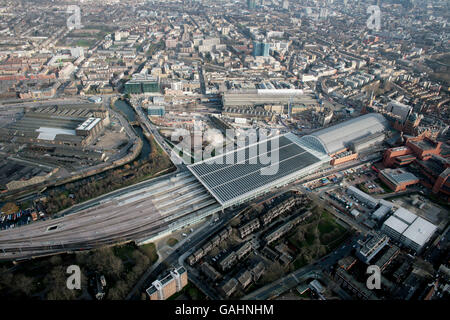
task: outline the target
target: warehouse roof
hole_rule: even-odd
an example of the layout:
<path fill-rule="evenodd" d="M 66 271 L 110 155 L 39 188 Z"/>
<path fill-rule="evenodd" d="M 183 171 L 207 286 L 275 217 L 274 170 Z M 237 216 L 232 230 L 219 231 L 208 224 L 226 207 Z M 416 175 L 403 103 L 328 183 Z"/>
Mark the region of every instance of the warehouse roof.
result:
<path fill-rule="evenodd" d="M 402 207 L 401 207 L 394 212 L 394 216 L 395 216 L 404 222 L 408 224 L 411 224 L 417 217 L 417 215 L 406 209 Z"/>
<path fill-rule="evenodd" d="M 89 118 L 76 128 L 76 130 L 84 130 L 88 131 L 95 127 L 95 125 L 101 121 L 101 120 L 102 119 L 98 118 L 91 117 Z"/>
<path fill-rule="evenodd" d="M 436 230 L 437 228 L 436 226 L 424 219 L 419 216 L 409 227 L 403 234 L 403 236 L 409 239 L 419 245 L 422 246 L 429 240 Z"/>
<path fill-rule="evenodd" d="M 74 130 L 72 130 L 60 128 L 40 127 L 40 128 L 36 130 L 39 134 L 37 138 L 39 139 L 46 140 L 55 140 L 55 137 L 62 134 L 71 136 L 76 134 Z"/>
<path fill-rule="evenodd" d="M 407 224 L 399 219 L 395 216 L 394 215 L 390 217 L 384 222 L 384 224 L 394 230 L 400 234 L 401 234 L 408 228 L 408 224 Z"/>

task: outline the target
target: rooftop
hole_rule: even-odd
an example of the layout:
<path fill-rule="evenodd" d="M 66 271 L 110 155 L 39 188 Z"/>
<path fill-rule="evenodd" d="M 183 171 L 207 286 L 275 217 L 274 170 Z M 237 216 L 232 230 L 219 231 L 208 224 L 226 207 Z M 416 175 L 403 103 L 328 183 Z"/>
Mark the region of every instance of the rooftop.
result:
<path fill-rule="evenodd" d="M 424 219 L 419 216 L 409 227 L 403 234 L 403 236 L 411 240 L 421 246 L 423 246 L 430 238 L 433 235 L 437 228 L 436 226 Z"/>
<path fill-rule="evenodd" d="M 394 216 L 401 220 L 402 221 L 408 224 L 411 224 L 417 217 L 417 215 L 416 215 L 410 211 L 402 207 L 401 207 L 394 212 Z"/>
<path fill-rule="evenodd" d="M 415 175 L 403 169 L 399 168 L 397 169 L 385 169 L 381 171 L 382 175 L 391 182 L 395 185 L 398 185 L 403 183 L 417 181 L 418 179 Z"/>
<path fill-rule="evenodd" d="M 399 219 L 393 215 L 394 216 L 389 217 L 384 223 L 384 225 L 385 225 L 392 229 L 401 234 L 407 229 L 408 225 L 404 222 Z"/>
<path fill-rule="evenodd" d="M 333 153 L 345 149 L 349 143 L 362 138 L 374 135 L 386 130 L 388 127 L 388 121 L 380 114 L 374 113 L 370 113 L 338 124 L 315 132 L 310 135 L 320 140 L 325 147 L 328 153 Z"/>
<path fill-rule="evenodd" d="M 84 130 L 88 131 L 92 129 L 97 123 L 101 121 L 101 119 L 100 118 L 96 118 L 90 117 L 92 118 L 89 118 L 79 126 L 75 129 L 78 130 Z"/>
<path fill-rule="evenodd" d="M 269 189 L 288 179 L 294 178 L 300 174 L 307 172 L 314 167 L 328 161 L 328 157 L 302 143 L 302 140 L 290 133 L 275 137 L 252 144 L 188 166 L 189 169 L 217 200 L 222 205 L 227 206 L 253 196 L 257 192 Z"/>

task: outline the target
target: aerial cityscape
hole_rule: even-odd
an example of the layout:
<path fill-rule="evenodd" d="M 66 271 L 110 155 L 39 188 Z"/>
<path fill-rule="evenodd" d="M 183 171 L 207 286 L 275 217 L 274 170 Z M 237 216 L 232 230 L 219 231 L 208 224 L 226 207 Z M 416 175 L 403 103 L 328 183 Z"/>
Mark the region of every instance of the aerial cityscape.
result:
<path fill-rule="evenodd" d="M 450 51 L 450 1 L 444 0 L 0 0 L 0 298 L 11 300 L 139 300 L 151 305 L 154 300 L 188 301 L 309 300 L 450 300 Z M 195 313 L 185 303 L 179 314 Z"/>

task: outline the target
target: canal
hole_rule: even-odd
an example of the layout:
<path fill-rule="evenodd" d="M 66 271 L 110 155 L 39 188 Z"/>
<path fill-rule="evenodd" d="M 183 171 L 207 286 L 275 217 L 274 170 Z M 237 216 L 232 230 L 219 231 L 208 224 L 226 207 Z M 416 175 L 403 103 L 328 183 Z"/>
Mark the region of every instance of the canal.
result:
<path fill-rule="evenodd" d="M 114 105 L 114 108 L 120 111 L 126 118 L 130 122 L 136 122 L 136 113 L 128 103 L 124 100 L 117 100 Z M 143 141 L 143 145 L 140 155 L 135 159 L 138 161 L 143 160 L 147 160 L 151 151 L 151 147 L 149 142 L 143 133 L 143 129 L 139 126 L 133 126 L 133 128 L 137 134 Z"/>

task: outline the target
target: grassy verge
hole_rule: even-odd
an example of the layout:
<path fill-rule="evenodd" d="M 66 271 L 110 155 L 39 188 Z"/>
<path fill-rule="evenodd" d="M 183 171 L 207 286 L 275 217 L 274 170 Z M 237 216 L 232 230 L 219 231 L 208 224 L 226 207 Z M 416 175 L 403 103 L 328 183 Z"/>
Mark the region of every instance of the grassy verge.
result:
<path fill-rule="evenodd" d="M 174 247 L 178 242 L 178 240 L 174 238 L 169 238 L 167 241 L 167 245 L 171 246 L 169 247 Z"/>
<path fill-rule="evenodd" d="M 181 291 L 176 293 L 166 300 L 175 300 L 179 297 L 183 295 L 190 300 L 205 300 L 206 296 L 193 284 L 189 281 L 188 283 Z"/>

